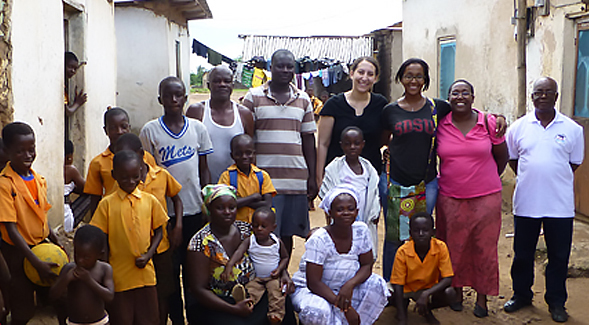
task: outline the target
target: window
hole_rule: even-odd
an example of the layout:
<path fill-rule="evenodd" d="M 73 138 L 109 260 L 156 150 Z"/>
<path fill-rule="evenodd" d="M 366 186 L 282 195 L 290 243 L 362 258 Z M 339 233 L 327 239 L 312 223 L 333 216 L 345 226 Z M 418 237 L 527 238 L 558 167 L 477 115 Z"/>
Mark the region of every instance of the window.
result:
<path fill-rule="evenodd" d="M 577 43 L 578 48 L 577 53 L 576 82 L 575 92 L 574 115 L 580 117 L 589 117 L 589 24 L 580 25 L 578 34 Z"/>
<path fill-rule="evenodd" d="M 447 100 L 450 86 L 454 81 L 455 75 L 455 67 L 456 47 L 456 43 L 454 39 L 441 39 L 439 43 L 440 44 L 439 49 L 439 97 Z"/>

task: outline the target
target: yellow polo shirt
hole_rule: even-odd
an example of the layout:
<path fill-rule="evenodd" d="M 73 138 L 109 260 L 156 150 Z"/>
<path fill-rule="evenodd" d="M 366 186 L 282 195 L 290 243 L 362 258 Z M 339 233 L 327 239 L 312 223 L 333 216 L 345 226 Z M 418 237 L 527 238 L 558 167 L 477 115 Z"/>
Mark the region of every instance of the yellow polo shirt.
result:
<path fill-rule="evenodd" d="M 422 262 L 415 250 L 415 246 L 413 240 L 408 241 L 399 248 L 396 254 L 390 281 L 393 284 L 404 285 L 404 293 L 411 292 L 416 292 L 420 290 L 429 289 L 439 282 L 440 278 L 450 277 L 454 275 L 448 249 L 444 242 L 432 237 L 429 251 Z"/>
<path fill-rule="evenodd" d="M 84 193 L 92 195 L 105 196 L 114 192 L 116 188 L 114 186 L 116 182 L 113 178 L 111 173 L 113 166 L 114 153 L 108 148 L 105 151 L 93 158 L 90 163 L 84 189 Z M 148 152 L 144 150 L 144 161 L 151 166 L 157 166 L 154 157 Z"/>
<path fill-rule="evenodd" d="M 150 166 L 147 173 L 145 182 L 141 182 L 139 186 L 138 185 L 139 190 L 152 194 L 160 203 L 166 212 L 168 212 L 167 206 L 166 197 L 174 197 L 179 193 L 182 187 L 168 171 L 158 166 L 154 167 Z M 169 244 L 167 228 L 167 222 L 163 229 L 163 237 L 157 250 L 157 253 L 162 253 L 168 250 L 170 246 Z"/>
<path fill-rule="evenodd" d="M 113 277 L 115 285 L 115 292 L 120 292 L 142 287 L 156 285 L 156 277 L 153 263 L 151 259 L 142 270 L 135 265 L 135 260 L 148 251 L 151 242 L 152 232 L 167 222 L 168 218 L 162 206 L 154 196 L 136 189 L 130 195 L 117 186 L 115 192 L 103 198 L 100 202 L 90 224 L 102 229 L 108 236 L 110 263 L 113 269 Z"/>
<path fill-rule="evenodd" d="M 234 164 L 221 174 L 218 183 L 230 185 L 230 180 L 229 171 L 233 170 L 237 170 L 237 196 L 241 198 L 249 196 L 256 193 L 263 195 L 268 194 L 275 196 L 277 192 L 273 185 L 270 177 L 268 173 L 252 164 L 249 175 L 246 175 L 238 169 L 236 165 Z M 255 210 L 247 206 L 238 209 L 236 217 L 236 220 L 243 221 L 251 223 L 252 214 Z M 263 181 L 261 190 L 261 194 L 260 189 L 258 177 L 257 178 L 256 173 L 261 171 L 263 175 Z"/>
<path fill-rule="evenodd" d="M 28 245 L 35 245 L 39 243 L 49 236 L 49 225 L 47 219 L 47 212 L 51 207 L 47 200 L 47 185 L 44 177 L 31 170 L 37 189 L 37 195 L 39 204 L 35 203 L 33 196 L 21 176 L 16 173 L 8 162 L 4 169 L 0 173 L 0 224 L 0 231 L 2 236 L 2 240 L 11 245 L 14 245 L 7 232 L 4 222 L 12 223 L 16 223 L 17 229 Z"/>

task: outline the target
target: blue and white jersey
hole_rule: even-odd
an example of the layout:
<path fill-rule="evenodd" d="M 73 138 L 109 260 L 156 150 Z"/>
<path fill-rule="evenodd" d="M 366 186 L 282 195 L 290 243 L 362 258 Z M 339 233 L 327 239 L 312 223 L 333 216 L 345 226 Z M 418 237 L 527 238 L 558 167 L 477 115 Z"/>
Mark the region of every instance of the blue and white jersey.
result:
<path fill-rule="evenodd" d="M 177 134 L 173 133 L 165 124 L 162 117 L 144 124 L 139 136 L 142 142 L 143 147 L 153 155 L 158 165 L 164 168 L 183 186 L 179 194 L 184 206 L 184 215 L 193 215 L 201 212 L 202 199 L 199 172 L 199 156 L 206 155 L 213 152 L 212 142 L 205 126 L 199 121 L 195 119 L 184 117 L 185 121 L 183 129 Z M 175 212 L 168 197 L 168 210 L 170 216 L 174 216 Z"/>

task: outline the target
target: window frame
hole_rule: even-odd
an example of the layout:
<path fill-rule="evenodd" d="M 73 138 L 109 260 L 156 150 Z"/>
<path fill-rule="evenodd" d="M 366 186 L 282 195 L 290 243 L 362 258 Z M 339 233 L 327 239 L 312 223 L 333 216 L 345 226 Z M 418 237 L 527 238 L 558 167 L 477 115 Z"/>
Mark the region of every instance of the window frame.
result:
<path fill-rule="evenodd" d="M 579 62 L 579 56 L 580 34 L 583 30 L 589 32 L 589 20 L 584 20 L 577 23 L 575 27 L 576 31 L 575 40 L 575 54 L 574 77 L 573 98 L 572 117 L 580 119 L 589 119 L 589 116 L 584 116 L 576 115 L 577 89 L 578 66 Z M 589 91 L 587 91 L 586 102 L 589 101 L 588 99 L 589 95 Z M 587 67 L 589 71 L 589 64 Z M 589 89 L 589 85 L 587 88 Z M 589 78 L 589 73 L 588 74 Z"/>
<path fill-rule="evenodd" d="M 456 63 L 457 45 L 456 38 L 453 34 L 452 36 L 447 36 L 438 38 L 437 47 L 438 54 L 437 57 L 437 86 L 438 98 L 444 99 L 448 100 L 448 94 L 443 94 L 441 87 L 442 85 L 442 46 L 449 44 L 454 44 L 454 70 L 453 72 L 454 76 L 452 82 L 454 81 L 456 74 Z"/>

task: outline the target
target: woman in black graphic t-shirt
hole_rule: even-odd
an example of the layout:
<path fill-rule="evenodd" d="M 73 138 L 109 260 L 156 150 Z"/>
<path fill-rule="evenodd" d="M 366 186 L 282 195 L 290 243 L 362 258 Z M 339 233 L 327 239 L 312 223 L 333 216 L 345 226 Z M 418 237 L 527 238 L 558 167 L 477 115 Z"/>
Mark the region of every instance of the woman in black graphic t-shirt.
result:
<path fill-rule="evenodd" d="M 432 154 L 431 162 L 428 167 L 429 156 L 435 127 L 432 112 L 432 103 L 434 103 L 439 120 L 450 112 L 450 106 L 446 101 L 435 99 L 429 99 L 421 92 L 428 89 L 430 82 L 429 67 L 424 60 L 413 58 L 405 61 L 399 68 L 395 78 L 396 82 L 401 83 L 405 90 L 404 95 L 395 102 L 388 105 L 384 108 L 382 118 L 383 128 L 387 131 L 392 133 L 392 138 L 389 143 L 390 161 L 389 179 L 391 183 L 406 186 L 418 185 L 424 179 L 426 183 L 426 203 L 428 213 L 432 213 L 438 191 L 435 153 Z M 387 281 L 391 273 L 395 254 L 402 241 L 398 240 L 394 242 L 385 240 L 383 255 L 383 275 Z"/>

